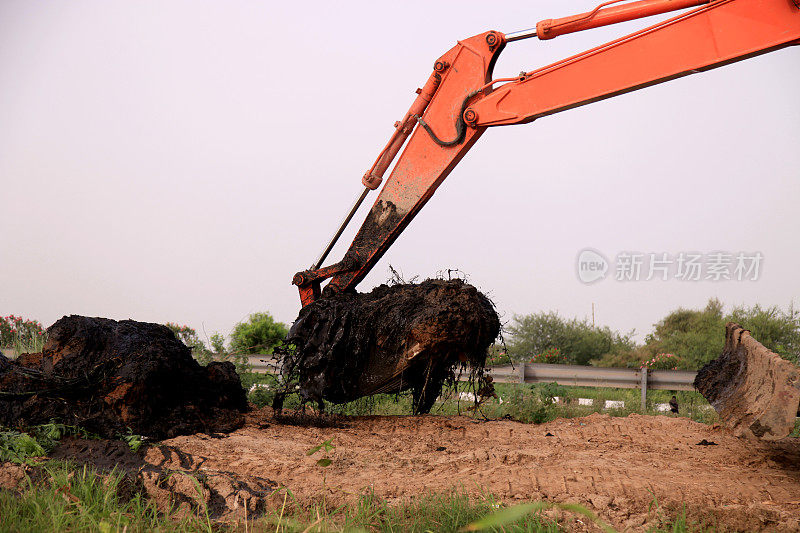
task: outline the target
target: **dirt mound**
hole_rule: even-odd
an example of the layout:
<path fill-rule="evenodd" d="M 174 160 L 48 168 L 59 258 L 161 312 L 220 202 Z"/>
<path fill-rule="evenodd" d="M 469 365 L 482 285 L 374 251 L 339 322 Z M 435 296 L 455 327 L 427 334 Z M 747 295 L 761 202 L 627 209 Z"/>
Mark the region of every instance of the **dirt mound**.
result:
<path fill-rule="evenodd" d="M 244 420 L 241 413 L 247 409 L 246 396 L 232 363 L 212 363 L 203 368 L 192 357 L 191 352 L 166 326 L 129 320 L 118 321 L 72 315 L 62 318 L 47 330 L 48 340 L 41 354 L 25 354 L 11 362 L 0 355 L 0 424 L 13 427 L 46 423 L 52 420 L 81 427 L 110 439 L 129 432 L 157 439 L 201 432 L 230 431 L 241 426 Z"/>
<path fill-rule="evenodd" d="M 320 299 L 302 309 L 289 334 L 288 343 L 294 345 L 297 350 L 285 354 L 283 360 L 283 374 L 292 378 L 291 385 L 297 384 L 303 401 L 344 403 L 364 396 L 412 390 L 415 412 L 428 412 L 446 380 L 453 377 L 454 368 L 460 364 L 468 364 L 474 369 L 483 369 L 487 349 L 499 333 L 499 320 L 491 302 L 474 287 L 459 280 L 428 280 L 419 284 L 382 285 L 367 294 L 350 293 Z M 282 403 L 279 395 L 277 407 Z"/>

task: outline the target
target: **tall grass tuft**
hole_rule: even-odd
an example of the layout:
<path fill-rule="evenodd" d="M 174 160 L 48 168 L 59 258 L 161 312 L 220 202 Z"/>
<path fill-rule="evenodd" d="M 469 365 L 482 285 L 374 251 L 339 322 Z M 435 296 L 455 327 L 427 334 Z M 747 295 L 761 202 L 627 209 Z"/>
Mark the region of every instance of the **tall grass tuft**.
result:
<path fill-rule="evenodd" d="M 153 502 L 138 494 L 127 500 L 120 497 L 120 484 L 123 476 L 117 471 L 102 476 L 90 466 L 78 467 L 69 463 L 49 462 L 43 466 L 44 474 L 35 481 L 29 477 L 24 481 L 19 494 L 0 489 L 0 532 L 87 531 L 109 532 L 126 530 L 130 532 L 175 530 L 202 531 L 208 529 L 198 517 L 172 518 L 166 523 Z"/>

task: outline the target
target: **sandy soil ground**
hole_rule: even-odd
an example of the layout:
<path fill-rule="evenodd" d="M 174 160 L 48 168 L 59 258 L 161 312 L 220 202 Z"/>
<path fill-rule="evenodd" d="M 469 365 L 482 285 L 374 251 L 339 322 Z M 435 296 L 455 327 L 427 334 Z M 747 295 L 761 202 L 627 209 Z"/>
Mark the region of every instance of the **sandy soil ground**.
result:
<path fill-rule="evenodd" d="M 774 443 L 743 440 L 732 436 L 723 428 L 706 426 L 680 417 L 631 415 L 622 419 L 598 414 L 583 418 L 559 420 L 544 425 L 528 425 L 510 421 L 479 421 L 464 417 L 423 416 L 351 418 L 337 427 L 303 427 L 276 423 L 269 408 L 250 413 L 246 427 L 227 435 L 178 436 L 135 456 L 113 441 L 67 441 L 54 455 L 106 466 L 117 463 L 145 474 L 144 485 L 173 495 L 180 492 L 181 478 L 162 474 L 166 471 L 201 472 L 214 513 L 220 517 L 246 504 L 252 514 L 268 506 L 278 487 L 287 487 L 300 501 L 320 498 L 323 490 L 322 469 L 315 464 L 321 455 L 306 456 L 306 450 L 330 438 L 337 448 L 328 454 L 333 463 L 326 469 L 325 490 L 329 501 L 352 500 L 367 489 L 393 502 L 429 491 L 460 489 L 476 495 L 489 491 L 505 502 L 540 499 L 586 504 L 619 529 L 640 530 L 655 522 L 655 500 L 664 512 L 685 506 L 688 516 L 741 531 L 771 530 L 792 531 L 800 529 L 800 439 L 790 438 Z M 186 481 L 186 492 L 197 491 Z"/>

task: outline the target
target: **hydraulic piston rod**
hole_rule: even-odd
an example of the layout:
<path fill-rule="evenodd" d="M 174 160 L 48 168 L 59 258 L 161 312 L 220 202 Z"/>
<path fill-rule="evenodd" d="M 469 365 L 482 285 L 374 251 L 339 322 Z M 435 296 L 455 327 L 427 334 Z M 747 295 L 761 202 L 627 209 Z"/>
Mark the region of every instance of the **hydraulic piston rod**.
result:
<path fill-rule="evenodd" d="M 358 198 L 356 200 L 348 213 L 344 218 L 337 230 L 315 263 L 311 266 L 311 270 L 315 270 L 319 268 L 327 257 L 330 252 L 366 197 L 371 189 L 366 186 Z"/>
<path fill-rule="evenodd" d="M 642 0 L 613 7 L 605 7 L 610 5 L 619 3 L 624 0 L 613 0 L 599 5 L 592 11 L 585 13 L 557 19 L 548 19 L 540 21 L 536 27 L 506 34 L 506 40 L 510 42 L 535 37 L 544 40 L 551 39 L 557 36 L 589 29 L 618 23 L 707 4 L 712 0 Z"/>
<path fill-rule="evenodd" d="M 441 79 L 436 71 L 429 78 L 423 88 L 417 90 L 417 96 L 411 107 L 403 119 L 395 124 L 395 131 L 386 146 L 381 152 L 373 165 L 367 172 L 362 179 L 365 188 L 357 199 L 320 256 L 311 267 L 311 271 L 319 269 L 347 226 L 370 191 L 379 187 L 382 181 L 382 177 L 416 125 L 417 118 L 422 115 L 437 89 Z M 439 63 L 436 64 L 434 70 L 439 69 Z"/>

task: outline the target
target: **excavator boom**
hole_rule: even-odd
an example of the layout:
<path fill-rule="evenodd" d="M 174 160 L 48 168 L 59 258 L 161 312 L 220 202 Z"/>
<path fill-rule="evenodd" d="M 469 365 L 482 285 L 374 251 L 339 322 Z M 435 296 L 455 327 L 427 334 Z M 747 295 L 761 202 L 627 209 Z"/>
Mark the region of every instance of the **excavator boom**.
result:
<path fill-rule="evenodd" d="M 327 296 L 354 289 L 432 196 L 434 192 L 488 127 L 528 123 L 538 118 L 695 73 L 701 72 L 800 43 L 800 0 L 644 0 L 624 3 L 612 0 L 590 12 L 561 19 L 540 21 L 535 28 L 505 35 L 492 30 L 463 40 L 435 61 L 433 71 L 403 119 L 395 124 L 395 132 L 362 180 L 365 188 L 321 256 L 310 269 L 294 274 L 293 283 L 298 286 L 303 307 L 322 295 Z M 695 9 L 555 63 L 511 78 L 492 79 L 492 68 L 507 43 L 529 38 L 550 39 L 559 35 L 691 7 Z M 369 191 L 381 187 L 383 176 L 405 143 L 404 149 L 341 262 L 322 268 L 323 261 Z M 330 277 L 330 281 L 321 292 L 321 283 Z"/>
<path fill-rule="evenodd" d="M 584 14 L 539 22 L 535 28 L 510 34 L 490 31 L 463 40 L 434 62 L 433 70 L 378 158 L 361 180 L 365 188 L 313 267 L 295 274 L 292 282 L 298 286 L 305 312 L 318 299 L 353 291 L 428 201 L 446 177 L 489 127 L 531 123 L 535 119 L 691 74 L 702 72 L 800 43 L 800 0 L 644 0 L 633 2 L 609 1 Z M 742 333 L 734 339 L 730 334 L 722 357 L 702 370 L 698 386 L 726 421 L 743 434 L 748 432 L 769 439 L 783 438 L 793 424 L 798 402 L 798 372 Z M 528 38 L 550 39 L 573 32 L 688 8 L 677 16 L 539 69 L 508 78 L 492 79 L 492 69 L 505 45 Z M 327 267 L 321 266 L 340 235 L 370 191 L 380 188 L 378 195 L 343 259 Z M 406 363 L 419 355 L 420 348 L 400 358 Z M 399 153 L 398 159 L 384 183 L 383 176 Z M 312 328 L 323 327 L 312 319 Z M 323 290 L 320 283 L 330 278 Z"/>

